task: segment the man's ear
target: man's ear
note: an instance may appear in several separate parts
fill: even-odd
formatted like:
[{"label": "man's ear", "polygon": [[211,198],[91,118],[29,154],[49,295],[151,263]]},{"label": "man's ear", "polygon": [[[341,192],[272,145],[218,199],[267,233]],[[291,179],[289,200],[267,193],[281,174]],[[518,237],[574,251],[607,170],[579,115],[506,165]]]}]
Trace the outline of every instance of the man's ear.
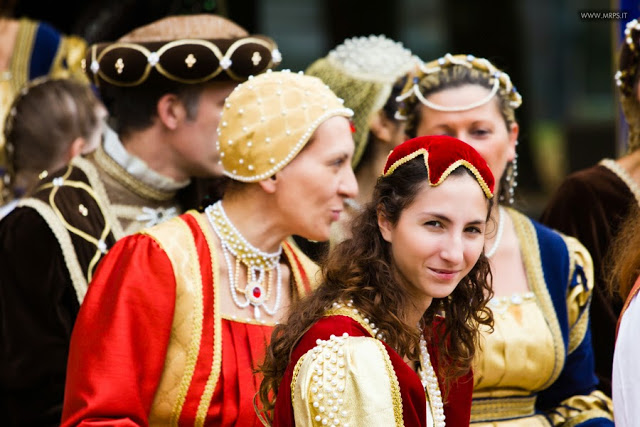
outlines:
[{"label": "man's ear", "polygon": [[388,119],[383,111],[379,111],[373,115],[370,120],[369,127],[370,130],[377,139],[385,143],[390,143],[392,139],[394,123]]},{"label": "man's ear", "polygon": [[393,226],[389,220],[387,219],[385,215],[378,210],[377,214],[378,224],[379,229],[382,236],[385,241],[392,243],[392,234]]},{"label": "man's ear", "polygon": [[259,181],[258,183],[261,187],[266,193],[271,194],[275,193],[276,190],[278,185],[279,179],[279,174],[277,171],[277,173],[266,179]]},{"label": "man's ear", "polygon": [[186,117],[186,110],[184,105],[177,95],[169,93],[162,96],[157,103],[157,115],[159,119],[165,127],[171,130],[176,130],[179,125]]}]

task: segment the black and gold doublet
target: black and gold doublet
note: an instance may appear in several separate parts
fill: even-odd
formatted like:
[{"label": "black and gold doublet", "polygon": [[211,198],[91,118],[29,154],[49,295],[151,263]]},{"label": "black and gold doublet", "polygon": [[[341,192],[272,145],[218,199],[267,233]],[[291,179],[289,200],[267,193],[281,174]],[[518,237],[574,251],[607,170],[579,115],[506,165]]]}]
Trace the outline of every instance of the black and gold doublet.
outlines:
[{"label": "black and gold doublet", "polygon": [[101,148],[89,156],[74,159],[69,166],[51,175],[42,182],[32,197],[21,200],[15,210],[0,222],[0,403],[10,421],[25,425],[58,425],[61,416],[68,349],[73,324],[89,283],[101,259],[119,238],[181,213],[182,209],[176,198],[177,188],[161,190],[143,182],[126,170]]}]

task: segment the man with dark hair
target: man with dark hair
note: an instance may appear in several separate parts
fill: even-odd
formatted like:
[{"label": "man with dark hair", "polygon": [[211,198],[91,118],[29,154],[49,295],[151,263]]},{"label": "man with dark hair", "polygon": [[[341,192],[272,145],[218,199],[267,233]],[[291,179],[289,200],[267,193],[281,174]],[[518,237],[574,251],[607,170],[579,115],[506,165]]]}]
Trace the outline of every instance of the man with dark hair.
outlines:
[{"label": "man with dark hair", "polygon": [[61,415],[69,340],[77,312],[100,260],[119,238],[177,215],[191,207],[178,202],[177,193],[188,185],[193,177],[214,177],[221,172],[216,145],[218,120],[227,96],[238,83],[279,63],[280,55],[272,40],[259,36],[249,36],[246,31],[232,22],[213,14],[170,17],[137,29],[113,43],[96,44],[90,47],[85,58],[86,73],[98,88],[110,112],[113,130],[106,130],[101,146],[91,155],[73,160],[68,166],[44,179],[31,197],[22,200],[16,209],[0,223],[0,400],[4,405],[5,425],[59,425]]}]

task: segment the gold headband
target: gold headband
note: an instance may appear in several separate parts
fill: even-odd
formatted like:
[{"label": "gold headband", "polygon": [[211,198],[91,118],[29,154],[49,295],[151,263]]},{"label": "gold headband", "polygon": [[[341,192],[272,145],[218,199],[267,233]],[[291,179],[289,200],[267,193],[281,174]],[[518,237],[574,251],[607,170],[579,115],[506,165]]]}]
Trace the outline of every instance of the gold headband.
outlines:
[{"label": "gold headband", "polygon": [[289,71],[273,72],[268,69],[267,73],[254,77],[237,87],[226,100],[218,129],[217,147],[220,154],[224,174],[232,179],[245,182],[255,182],[268,178],[286,166],[303,148],[321,123],[334,116],[352,117],[353,111],[344,107],[342,102],[320,79]]},{"label": "gold headband", "polygon": [[[404,101],[411,97],[415,97],[423,104],[435,110],[450,112],[455,112],[466,111],[478,107],[487,103],[502,89],[506,92],[509,99],[509,104],[513,109],[517,109],[522,103],[522,98],[513,85],[508,74],[501,71],[497,68],[489,61],[483,58],[477,58],[472,55],[452,55],[448,53],[445,56],[425,64],[420,65],[416,74],[413,79],[408,81],[402,94],[395,99],[399,102]],[[454,66],[462,66],[476,69],[488,74],[492,83],[492,87],[489,94],[485,97],[479,100],[466,105],[448,107],[437,104],[430,101],[425,98],[420,89],[420,80],[427,75],[441,72],[445,69]],[[396,115],[397,119],[407,119],[402,107]]]}]

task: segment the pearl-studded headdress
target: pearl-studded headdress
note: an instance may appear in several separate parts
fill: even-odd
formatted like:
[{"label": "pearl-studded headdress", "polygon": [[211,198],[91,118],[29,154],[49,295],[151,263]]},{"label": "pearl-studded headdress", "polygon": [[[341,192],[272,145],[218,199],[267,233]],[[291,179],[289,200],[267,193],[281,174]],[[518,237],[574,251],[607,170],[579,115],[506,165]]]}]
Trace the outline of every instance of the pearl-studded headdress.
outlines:
[{"label": "pearl-studded headdress", "polygon": [[[508,74],[500,70],[485,58],[478,58],[472,55],[452,55],[448,53],[444,56],[426,64],[421,64],[415,76],[407,82],[402,94],[396,99],[400,102],[404,102],[405,106],[401,106],[396,117],[400,119],[406,119],[406,104],[414,99],[435,110],[442,111],[466,111],[483,105],[490,101],[499,91],[503,91],[509,100],[509,104],[512,109],[516,109],[522,104],[522,98],[512,83]],[[461,66],[469,68],[474,68],[491,76],[492,86],[490,93],[485,97],[470,104],[450,107],[436,104],[425,98],[420,88],[420,80],[429,75],[442,72],[449,67]]]},{"label": "pearl-studded headdress", "polygon": [[331,51],[327,56],[316,61],[307,69],[306,73],[320,78],[340,97],[345,100],[345,105],[354,111],[354,123],[356,131],[354,138],[356,145],[352,166],[356,167],[365,149],[369,135],[369,122],[371,115],[377,112],[383,107],[390,95],[394,81],[411,71],[421,61],[400,43],[387,38],[383,35],[377,36],[372,35],[367,37],[355,37],[346,40]]},{"label": "pearl-studded headdress", "polygon": [[192,15],[169,17],[137,29],[114,43],[100,43],[90,46],[83,61],[83,68],[95,86],[115,86],[124,87],[166,84],[167,80],[185,84],[195,84],[215,80],[245,81],[249,75],[256,75],[279,64],[282,58],[274,41],[267,37],[258,35],[247,35],[242,28],[223,18],[213,15]]},{"label": "pearl-studded headdress", "polygon": [[301,150],[321,123],[334,116],[352,117],[353,111],[345,107],[342,101],[320,79],[288,71],[274,72],[268,72],[254,78],[250,77],[248,81],[238,86],[227,99],[220,120],[217,145],[225,175],[235,180],[246,182],[255,182],[268,178],[285,167]]},{"label": "pearl-studded headdress", "polygon": [[621,105],[626,121],[629,126],[628,145],[628,151],[634,151],[640,147],[640,103],[635,92],[636,80],[638,76],[638,68],[640,65],[640,24],[636,18],[626,24],[625,33],[625,40],[620,50],[618,64],[618,69],[614,77],[616,85],[620,92]]}]

